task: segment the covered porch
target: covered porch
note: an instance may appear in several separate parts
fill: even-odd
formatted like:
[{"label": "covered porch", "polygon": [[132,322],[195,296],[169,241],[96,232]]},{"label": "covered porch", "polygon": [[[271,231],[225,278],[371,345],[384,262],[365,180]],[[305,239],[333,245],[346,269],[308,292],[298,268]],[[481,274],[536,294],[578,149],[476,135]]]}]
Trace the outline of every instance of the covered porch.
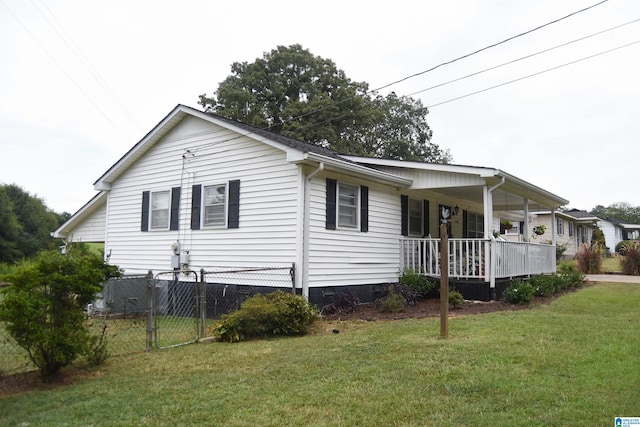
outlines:
[{"label": "covered porch", "polygon": [[[496,283],[518,277],[540,274],[550,274],[556,272],[556,249],[554,245],[537,243],[508,241],[491,238],[448,238],[448,265],[447,265],[449,280],[467,283],[473,282],[477,285],[483,284],[488,287],[488,292],[494,299],[496,294]],[[442,243],[440,238],[409,238],[403,237],[400,241],[400,264],[401,270],[409,269],[433,278],[440,278],[443,267],[441,261],[441,255]]]}]

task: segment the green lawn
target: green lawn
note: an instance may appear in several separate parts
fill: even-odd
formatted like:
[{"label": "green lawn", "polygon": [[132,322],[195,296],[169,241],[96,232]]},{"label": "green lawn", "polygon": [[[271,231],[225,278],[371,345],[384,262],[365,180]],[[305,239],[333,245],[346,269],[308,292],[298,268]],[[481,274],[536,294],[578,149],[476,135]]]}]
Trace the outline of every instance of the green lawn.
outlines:
[{"label": "green lawn", "polygon": [[42,386],[33,391],[0,396],[0,425],[112,425],[339,426],[583,426],[611,426],[615,416],[640,416],[640,285],[608,283],[586,288],[530,310],[450,318],[450,340],[439,340],[439,319],[428,319],[381,322],[320,323],[316,334],[298,338],[276,339],[235,344],[207,343],[112,358],[98,371],[76,376],[72,383],[61,386]]}]

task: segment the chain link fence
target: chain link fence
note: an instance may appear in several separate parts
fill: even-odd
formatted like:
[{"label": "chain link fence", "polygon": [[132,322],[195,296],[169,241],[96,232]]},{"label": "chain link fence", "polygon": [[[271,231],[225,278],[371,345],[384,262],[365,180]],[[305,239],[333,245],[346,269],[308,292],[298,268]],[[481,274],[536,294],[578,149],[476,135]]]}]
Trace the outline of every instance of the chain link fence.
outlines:
[{"label": "chain link fence", "polygon": [[[87,310],[89,324],[94,334],[99,335],[104,334],[110,356],[117,356],[172,347],[194,342],[211,335],[215,321],[224,314],[239,309],[243,301],[255,294],[282,290],[294,292],[295,266],[290,265],[269,267],[219,267],[203,269],[198,272],[190,271],[150,272],[146,275],[126,276],[108,281]],[[18,346],[8,333],[4,324],[0,321],[0,376],[27,371],[35,369],[25,350]]]}]

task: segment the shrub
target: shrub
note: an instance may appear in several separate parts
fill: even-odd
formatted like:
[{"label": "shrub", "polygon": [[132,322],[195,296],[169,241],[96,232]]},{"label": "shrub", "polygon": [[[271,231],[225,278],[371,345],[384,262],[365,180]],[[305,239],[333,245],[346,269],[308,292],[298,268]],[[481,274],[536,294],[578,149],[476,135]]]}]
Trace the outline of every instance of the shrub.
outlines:
[{"label": "shrub", "polygon": [[79,355],[86,354],[88,349],[92,347],[92,339],[87,320],[83,311],[85,306],[93,300],[100,287],[108,278],[118,276],[120,272],[118,268],[105,263],[99,254],[89,253],[79,246],[69,245],[66,255],[54,250],[42,252],[30,262],[19,265],[14,272],[6,277],[10,284],[4,291],[4,297],[0,305],[0,321],[6,322],[6,329],[19,345],[25,349],[44,380],[58,373],[60,369],[72,363]]},{"label": "shrub", "polygon": [[403,273],[399,278],[398,283],[405,285],[417,292],[419,298],[423,298],[427,296],[427,294],[435,288],[435,284],[427,279],[427,277],[411,269],[405,269]]},{"label": "shrub", "polygon": [[404,311],[407,305],[407,302],[403,296],[391,289],[387,295],[379,300],[378,304],[378,308],[381,312],[392,313],[396,313]]},{"label": "shrub", "polygon": [[531,277],[529,282],[534,290],[534,295],[540,297],[546,298],[561,290],[564,286],[560,277],[556,275],[540,275]]},{"label": "shrub", "polygon": [[633,243],[632,241],[628,240],[623,240],[616,244],[615,251],[619,253],[621,255],[625,255],[626,246]]},{"label": "shrub", "polygon": [[504,294],[505,298],[509,303],[525,305],[531,302],[535,291],[532,285],[528,283],[521,280],[517,279],[505,290]]},{"label": "shrub", "polygon": [[349,313],[354,311],[357,306],[360,302],[358,298],[351,291],[347,290],[347,291],[339,293],[333,296],[332,300],[332,304],[329,305],[329,311],[334,312],[344,312]]},{"label": "shrub", "polygon": [[[559,261],[567,250],[568,246],[567,244],[563,244],[557,243],[556,246],[556,261]],[[548,243],[551,244],[551,242]]]},{"label": "shrub", "polygon": [[258,294],[244,301],[241,308],[234,312],[224,315],[214,328],[214,333],[221,341],[236,342],[251,338],[284,335],[298,335],[306,333],[313,322],[318,316],[318,312],[302,296],[280,291],[276,291],[268,294]]},{"label": "shrub", "polygon": [[454,308],[457,308],[463,305],[465,302],[463,295],[459,292],[454,290],[450,290],[448,294],[449,305]]},{"label": "shrub", "polygon": [[567,263],[559,265],[559,270],[561,281],[563,287],[577,288],[583,286],[585,278],[575,265]]},{"label": "shrub", "polygon": [[640,275],[640,242],[630,242],[622,247],[625,255],[622,262],[623,273],[629,275]]},{"label": "shrub", "polygon": [[599,274],[602,270],[602,248],[598,245],[590,245],[583,242],[576,256],[577,266],[579,271],[585,274]]}]

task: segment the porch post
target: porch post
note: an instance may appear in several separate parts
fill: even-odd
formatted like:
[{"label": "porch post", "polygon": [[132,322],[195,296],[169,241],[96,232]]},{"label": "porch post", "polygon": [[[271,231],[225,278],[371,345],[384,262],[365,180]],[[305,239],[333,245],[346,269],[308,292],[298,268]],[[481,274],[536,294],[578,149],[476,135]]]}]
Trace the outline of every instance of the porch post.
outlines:
[{"label": "porch post", "polygon": [[524,220],[523,241],[525,242],[529,242],[529,238],[530,234],[529,229],[529,218],[528,199],[524,197]]},{"label": "porch post", "polygon": [[492,193],[486,184],[483,188],[484,227],[484,238],[486,239],[493,235],[491,229],[493,221],[493,208]]}]

